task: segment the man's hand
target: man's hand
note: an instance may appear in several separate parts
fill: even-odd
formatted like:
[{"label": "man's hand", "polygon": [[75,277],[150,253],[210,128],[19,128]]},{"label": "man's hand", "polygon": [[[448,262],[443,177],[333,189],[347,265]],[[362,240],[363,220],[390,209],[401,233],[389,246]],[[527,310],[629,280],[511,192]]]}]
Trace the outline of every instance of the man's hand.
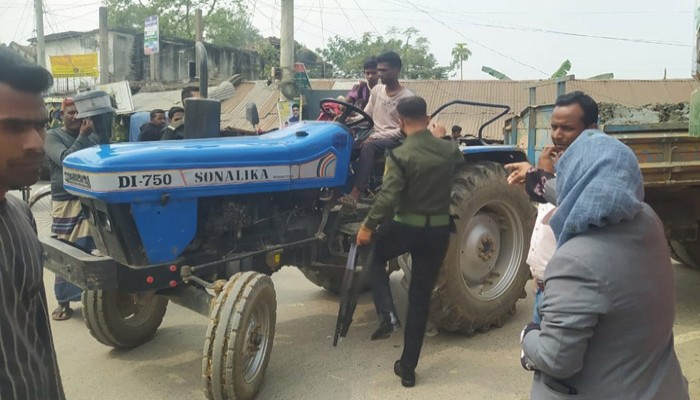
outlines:
[{"label": "man's hand", "polygon": [[367,228],[363,225],[361,225],[360,229],[358,232],[356,240],[356,244],[359,246],[367,245],[367,244],[371,243],[373,232],[371,229]]},{"label": "man's hand", "polygon": [[507,164],[503,167],[510,173],[507,179],[507,183],[511,185],[517,184],[521,184],[525,182],[526,174],[533,166],[527,162],[519,162],[517,163],[513,163]]},{"label": "man's hand", "polygon": [[[533,363],[528,359],[523,350],[521,350],[520,361],[521,361],[521,365],[525,370],[532,371],[536,371],[537,369]],[[521,331],[520,340],[521,345],[526,335],[530,332],[534,330],[540,330],[540,325],[533,322],[531,322],[523,328],[524,329]]]},{"label": "man's hand", "polygon": [[441,138],[447,135],[447,131],[444,125],[443,125],[439,123],[434,123],[430,125],[430,130],[434,137]]},{"label": "man's hand", "polygon": [[520,342],[522,343],[525,336],[532,331],[537,330],[539,331],[541,329],[539,324],[538,324],[534,322],[530,322],[522,329],[521,333]]},{"label": "man's hand", "polygon": [[562,153],[561,149],[553,146],[549,146],[544,148],[539,158],[538,163],[538,168],[539,168],[553,174],[554,172],[554,165],[560,157]]},{"label": "man's hand", "polygon": [[183,126],[185,121],[183,120],[185,119],[181,119],[177,121],[171,121],[171,123],[169,125],[170,128],[174,130],[175,130],[181,126]]},{"label": "man's hand", "polygon": [[92,120],[91,120],[87,118],[82,120],[81,126],[79,132],[80,135],[82,135],[86,136],[91,134],[94,130],[94,126]]}]

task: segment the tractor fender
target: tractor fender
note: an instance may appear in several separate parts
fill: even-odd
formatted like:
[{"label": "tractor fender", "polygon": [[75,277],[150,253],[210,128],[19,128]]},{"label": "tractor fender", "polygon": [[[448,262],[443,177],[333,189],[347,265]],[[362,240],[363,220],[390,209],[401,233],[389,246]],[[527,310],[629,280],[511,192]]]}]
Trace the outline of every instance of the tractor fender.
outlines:
[{"label": "tractor fender", "polygon": [[527,161],[527,155],[522,151],[514,146],[502,145],[486,145],[482,146],[464,146],[460,147],[465,159],[468,163],[486,161],[494,162],[500,164],[504,164]]}]

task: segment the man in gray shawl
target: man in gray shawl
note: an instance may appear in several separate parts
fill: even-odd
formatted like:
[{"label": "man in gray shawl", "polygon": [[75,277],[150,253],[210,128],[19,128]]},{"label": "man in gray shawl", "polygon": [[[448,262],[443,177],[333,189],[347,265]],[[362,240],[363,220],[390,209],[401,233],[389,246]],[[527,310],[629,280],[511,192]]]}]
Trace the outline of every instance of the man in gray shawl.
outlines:
[{"label": "man in gray shawl", "polygon": [[550,221],[557,240],[557,250],[547,266],[544,277],[546,291],[540,307],[542,324],[529,323],[521,334],[523,368],[535,371],[531,397],[537,399],[585,398],[590,399],[665,399],[684,400],[689,398],[687,381],[683,376],[674,348],[673,334],[674,310],[674,292],[673,271],[661,221],[644,201],[642,176],[634,153],[621,142],[596,130],[589,130],[582,133],[561,157],[555,167],[557,175],[556,182],[548,181],[544,195],[558,206]]}]

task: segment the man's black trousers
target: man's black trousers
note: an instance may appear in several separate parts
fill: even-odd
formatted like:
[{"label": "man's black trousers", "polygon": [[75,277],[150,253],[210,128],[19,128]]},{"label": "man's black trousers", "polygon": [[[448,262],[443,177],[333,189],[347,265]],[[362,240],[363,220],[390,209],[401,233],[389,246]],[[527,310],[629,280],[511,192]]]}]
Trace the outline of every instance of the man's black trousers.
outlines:
[{"label": "man's black trousers", "polygon": [[404,333],[404,348],[401,360],[402,368],[415,369],[418,362],[428,318],[431,295],[447,249],[450,230],[448,226],[440,227],[415,227],[392,221],[380,226],[374,239],[368,275],[376,310],[381,318],[389,318],[389,313],[396,314],[386,270],[386,262],[404,253],[410,253],[412,257],[412,269],[408,297],[408,310]]},{"label": "man's black trousers", "polygon": [[371,137],[359,144],[359,150],[360,154],[355,173],[355,178],[354,185],[360,192],[364,192],[367,189],[369,180],[376,162],[377,157],[384,154],[388,150],[398,147],[402,143],[396,139],[385,139],[387,138],[374,139]]}]

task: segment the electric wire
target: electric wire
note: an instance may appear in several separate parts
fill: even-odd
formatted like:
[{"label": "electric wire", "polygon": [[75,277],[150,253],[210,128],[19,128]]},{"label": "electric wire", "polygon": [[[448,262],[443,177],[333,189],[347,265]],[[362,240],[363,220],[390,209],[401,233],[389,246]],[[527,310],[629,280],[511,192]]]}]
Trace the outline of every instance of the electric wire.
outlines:
[{"label": "electric wire", "polygon": [[[562,15],[661,15],[692,14],[692,11],[666,11],[662,10],[652,11],[631,11],[627,12],[623,11],[577,12],[536,11],[512,12],[490,12],[447,10],[425,7],[433,12],[442,14],[471,16],[472,15]],[[419,13],[418,11],[404,8],[400,9],[378,8],[362,8],[367,12],[390,13]],[[310,6],[300,5],[296,5],[295,9],[308,9]],[[329,9],[334,9],[334,7],[326,7]]]},{"label": "electric wire", "polygon": [[[651,39],[633,38],[629,38],[605,35],[586,34],[556,30],[539,28],[517,25],[509,25],[501,23],[489,23],[469,21],[462,19],[457,19],[451,18],[458,14],[454,13],[451,17],[444,18],[448,22],[453,22],[457,24],[477,26],[489,28],[529,32],[544,33],[558,35],[586,38],[637,43],[690,48],[691,46],[684,43]],[[373,19],[414,23],[414,24],[423,22],[425,20],[400,17],[389,17],[375,16]],[[344,16],[342,12],[330,12],[326,11],[326,14]],[[364,10],[361,10],[366,19],[368,17]],[[372,28],[376,31],[374,25],[369,21]]]},{"label": "electric wire", "polygon": [[472,39],[463,34],[463,33],[448,25],[442,21],[436,18],[427,11],[423,10],[417,6],[412,2],[408,0],[405,0],[405,2],[417,10],[422,12],[429,17],[444,27],[456,33],[461,36],[468,41],[473,43],[504,58],[508,59],[521,65],[531,69],[549,77],[549,74],[536,67],[516,59],[490,47],[478,41]]},{"label": "electric wire", "polygon": [[[26,12],[28,7],[31,7],[31,2],[28,0],[25,3],[20,20],[20,21],[24,21],[24,25],[22,31],[26,30],[27,25],[27,21],[25,19]],[[13,39],[11,40],[16,41],[20,39],[18,39],[18,35],[20,32],[20,23],[18,23],[16,27],[15,31],[12,37]]]},{"label": "electric wire", "polygon": [[302,19],[300,25],[299,23],[299,28],[300,28],[307,22],[308,18],[313,10],[317,0],[314,0],[311,5],[308,9],[305,16]]},{"label": "electric wire", "polygon": [[[320,29],[324,32],[322,32],[323,35],[326,30],[329,32],[334,35],[340,36],[344,36],[343,35],[332,30],[330,30],[326,29],[323,25],[323,20],[321,20],[321,25],[313,23],[307,20],[307,24]],[[258,0],[259,3],[276,10],[278,7],[276,6],[261,0]],[[316,32],[312,32],[304,31],[304,32],[315,36],[319,34]],[[321,7],[320,8],[322,12],[324,8],[322,0],[320,0]]]},{"label": "electric wire", "polygon": [[362,13],[367,21],[378,36],[382,35],[375,26],[365,11],[360,5],[357,0],[353,0],[357,7]]},{"label": "electric wire", "polygon": [[546,29],[515,25],[508,25],[489,23],[465,22],[468,24],[478,26],[502,29],[546,33],[568,36],[609,40],[659,45],[685,47],[690,47],[689,45],[678,42],[670,42],[658,40],[648,39],[628,38],[605,35],[585,34],[580,33]]},{"label": "electric wire", "polygon": [[[326,49],[326,45],[325,32],[323,20],[323,0],[319,0],[320,10],[321,31],[323,48],[324,50]],[[326,78],[326,61],[322,59],[323,65],[323,78]]]},{"label": "electric wire", "polygon": [[[49,6],[47,0],[42,0],[46,23],[48,24],[51,32],[56,33],[64,31],[68,31],[64,25],[55,17],[60,15],[54,12]],[[78,85],[82,87],[85,82],[90,86],[97,84],[97,77],[77,77],[78,81]],[[60,39],[56,44],[63,55],[70,56],[71,54],[61,43]],[[94,13],[95,10],[91,10],[81,15],[69,17],[72,19],[79,19],[79,17]],[[70,91],[68,78],[65,78],[66,92]],[[79,88],[74,86],[74,89],[77,92]],[[74,84],[75,86],[75,77],[74,79]]]},{"label": "electric wire", "polygon": [[351,19],[350,19],[345,11],[338,1],[339,0],[335,0],[336,4],[340,7],[341,11],[345,17],[353,33],[359,41],[360,38],[355,29]]}]

